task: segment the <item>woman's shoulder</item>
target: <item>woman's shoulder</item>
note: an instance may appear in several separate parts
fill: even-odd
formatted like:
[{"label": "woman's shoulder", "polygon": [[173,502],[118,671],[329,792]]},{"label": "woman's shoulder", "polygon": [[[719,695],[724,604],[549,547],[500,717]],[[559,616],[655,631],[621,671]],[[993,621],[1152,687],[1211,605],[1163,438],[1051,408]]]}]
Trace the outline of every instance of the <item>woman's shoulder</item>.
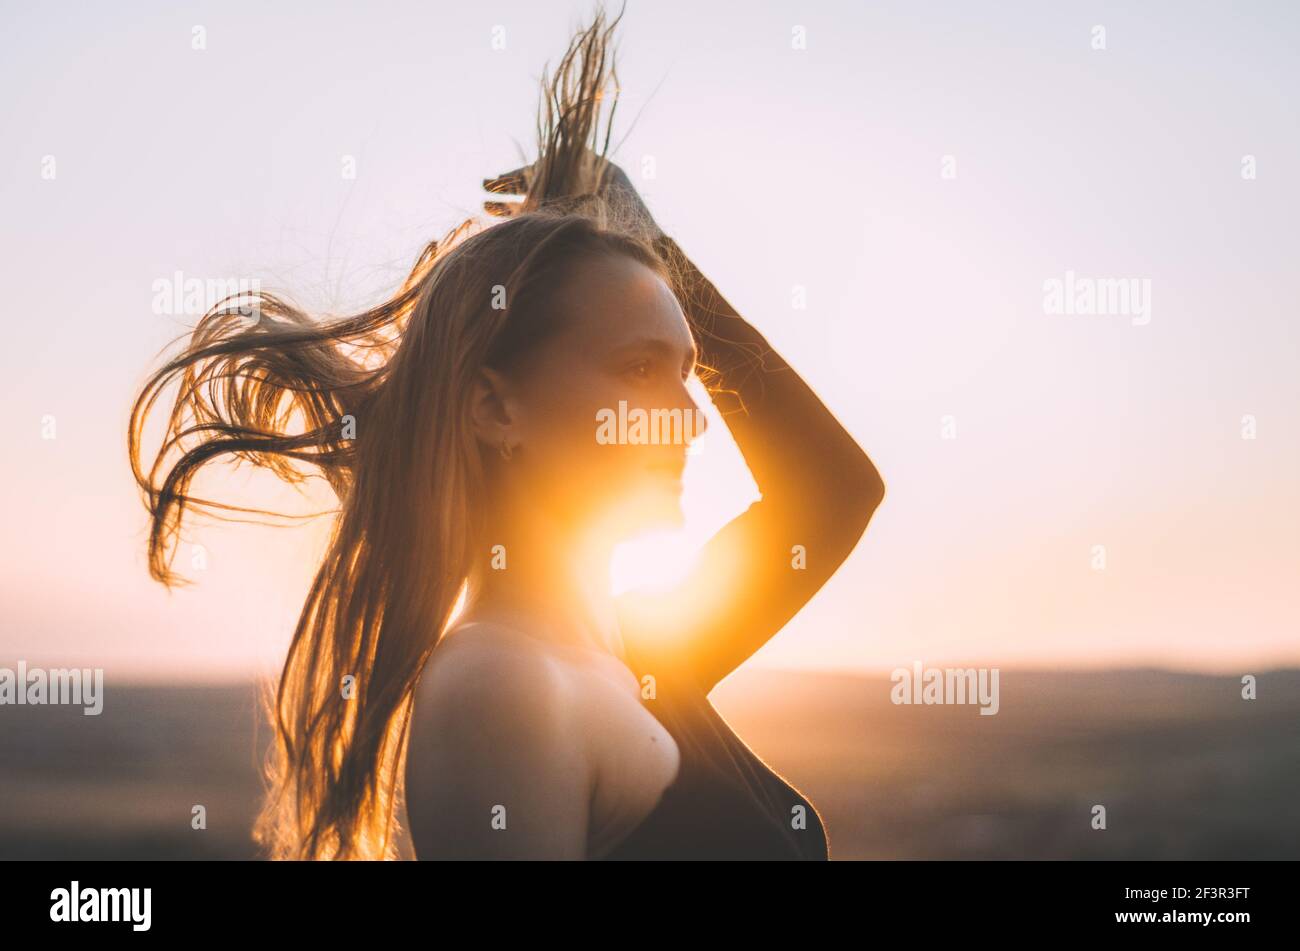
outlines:
[{"label": "woman's shoulder", "polygon": [[463,784],[503,785],[506,778],[521,770],[545,779],[552,770],[562,769],[574,781],[580,780],[573,770],[588,760],[587,737],[581,726],[583,718],[567,675],[547,653],[515,638],[491,632],[485,626],[472,637],[451,637],[435,647],[415,687],[408,744],[407,781],[420,796],[434,797],[441,785],[436,779],[453,774]]},{"label": "woman's shoulder", "polygon": [[559,752],[579,753],[595,764],[602,760],[612,733],[616,741],[627,728],[640,733],[646,715],[640,703],[640,683],[630,669],[616,657],[551,643],[504,624],[477,621],[449,631],[433,651],[416,686],[412,721],[417,743],[423,747],[496,741],[503,750],[518,744],[548,745]]},{"label": "woman's shoulder", "polygon": [[542,713],[549,723],[563,716],[570,704],[570,688],[560,664],[540,645],[501,625],[475,623],[471,637],[468,630],[448,632],[431,653],[416,688],[416,720],[442,722],[475,716],[489,728],[500,718],[502,728],[512,723],[526,729],[525,720]]},{"label": "woman's shoulder", "polygon": [[[526,644],[478,630],[475,637],[451,638],[434,649],[416,686],[406,756],[406,810],[417,855],[452,857],[498,857],[580,856],[585,846],[586,807],[593,784],[587,741],[566,676],[548,656]],[[510,825],[496,826],[509,810]]]}]

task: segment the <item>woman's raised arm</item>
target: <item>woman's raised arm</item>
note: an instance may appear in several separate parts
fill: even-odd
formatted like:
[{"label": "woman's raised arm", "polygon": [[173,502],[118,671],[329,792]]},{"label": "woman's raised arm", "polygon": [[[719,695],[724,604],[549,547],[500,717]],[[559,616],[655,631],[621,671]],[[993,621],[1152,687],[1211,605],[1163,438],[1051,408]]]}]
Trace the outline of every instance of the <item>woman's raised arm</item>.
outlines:
[{"label": "woman's raised arm", "polygon": [[811,389],[752,326],[740,316],[668,236],[655,242],[678,276],[677,292],[696,337],[714,403],[739,447],[762,496],[709,540],[693,575],[669,591],[630,591],[619,598],[619,616],[625,645],[644,673],[653,673],[657,664],[688,671],[707,691],[776,634],[824,584],[855,547],[884,494],[884,484],[874,464]]}]

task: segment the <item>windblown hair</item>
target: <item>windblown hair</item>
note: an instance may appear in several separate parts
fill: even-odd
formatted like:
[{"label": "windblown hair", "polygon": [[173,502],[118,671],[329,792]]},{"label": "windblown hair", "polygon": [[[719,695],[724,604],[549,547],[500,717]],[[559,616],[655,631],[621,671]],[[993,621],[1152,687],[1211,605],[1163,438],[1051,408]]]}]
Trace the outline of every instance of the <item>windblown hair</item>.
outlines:
[{"label": "windblown hair", "polygon": [[[134,404],[127,436],[131,465],[151,517],[148,552],[150,576],[168,586],[185,582],[171,570],[186,511],[279,514],[190,496],[191,481],[209,461],[234,461],[265,467],[292,485],[323,475],[340,501],[328,549],[307,595],[278,684],[265,698],[275,734],[266,765],[267,795],[253,835],[271,858],[396,858],[396,820],[415,683],[462,596],[472,599],[478,585],[494,448],[480,445],[470,425],[471,384],[482,366],[509,370],[557,327],[550,303],[576,261],[602,253],[626,254],[672,279],[634,208],[597,194],[574,194],[583,161],[590,161],[612,64],[607,69],[607,41],[622,14],[607,27],[599,11],[590,27],[576,35],[550,83],[544,73],[534,177],[520,212],[488,227],[471,218],[424,248],[405,282],[391,298],[353,317],[318,321],[271,292],[225,300],[202,317],[180,353],[151,375]],[[173,384],[178,385],[160,448],[148,468],[142,458],[143,431],[158,402]]]}]

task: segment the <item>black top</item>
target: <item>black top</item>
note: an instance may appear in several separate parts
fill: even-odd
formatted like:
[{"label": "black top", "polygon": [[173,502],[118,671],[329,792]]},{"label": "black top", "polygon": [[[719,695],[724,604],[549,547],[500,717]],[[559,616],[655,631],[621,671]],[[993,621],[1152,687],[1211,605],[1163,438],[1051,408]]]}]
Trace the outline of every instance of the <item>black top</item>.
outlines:
[{"label": "black top", "polygon": [[676,741],[681,755],[678,775],[649,815],[604,858],[608,860],[828,860],[828,847],[823,825],[812,803],[766,765],[726,724],[691,677],[661,678],[656,685],[657,697],[641,700]]}]

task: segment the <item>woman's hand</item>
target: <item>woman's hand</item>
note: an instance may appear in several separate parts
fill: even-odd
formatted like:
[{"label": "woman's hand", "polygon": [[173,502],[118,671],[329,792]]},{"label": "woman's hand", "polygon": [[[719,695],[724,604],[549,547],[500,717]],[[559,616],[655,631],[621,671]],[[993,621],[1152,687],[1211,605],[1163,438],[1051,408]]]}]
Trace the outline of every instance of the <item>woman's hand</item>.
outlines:
[{"label": "woman's hand", "polygon": [[[624,171],[616,164],[595,154],[591,149],[587,149],[580,164],[576,183],[573,188],[573,194],[599,194],[605,197],[615,196],[617,200],[636,210],[644,221],[653,240],[664,234],[651,215],[643,200]],[[519,211],[535,180],[535,163],[483,180],[483,188],[501,196],[517,197],[519,201],[484,201],[484,208],[489,214],[499,217],[510,217]]]},{"label": "woman's hand", "polygon": [[483,188],[493,193],[518,199],[513,201],[484,201],[484,209],[490,214],[497,217],[510,217],[519,212],[523,200],[531,187],[535,167],[532,164],[483,180]]}]

